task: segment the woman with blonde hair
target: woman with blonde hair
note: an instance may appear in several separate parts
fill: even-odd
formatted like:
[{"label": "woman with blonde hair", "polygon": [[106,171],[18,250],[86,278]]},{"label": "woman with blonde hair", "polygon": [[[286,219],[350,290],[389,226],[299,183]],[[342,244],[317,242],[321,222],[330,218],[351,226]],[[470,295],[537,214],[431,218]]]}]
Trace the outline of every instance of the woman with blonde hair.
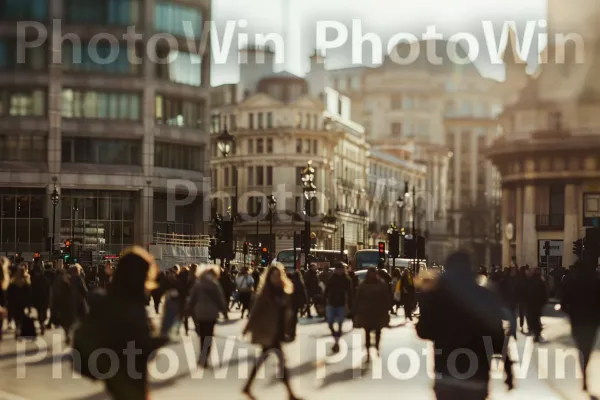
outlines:
[{"label": "woman with blonde hair", "polygon": [[185,315],[191,315],[194,321],[196,330],[200,340],[200,353],[198,361],[198,365],[204,368],[208,367],[208,363],[214,332],[214,328],[216,324],[220,313],[227,319],[228,305],[223,291],[218,281],[221,271],[215,264],[194,268],[197,279],[191,289]]},{"label": "woman with blonde hair", "polygon": [[279,360],[282,378],[287,390],[289,399],[294,400],[298,399],[294,394],[291,387],[289,372],[285,364],[285,360],[282,349],[282,343],[288,341],[292,330],[293,313],[291,296],[294,289],[293,283],[287,277],[282,263],[277,263],[268,267],[261,277],[253,309],[243,333],[250,335],[252,343],[262,346],[262,352],[250,375],[248,380],[242,391],[250,399],[255,399],[251,393],[251,387],[259,368],[265,361],[270,353],[275,353]]},{"label": "woman with blonde hair", "polygon": [[8,313],[11,315],[15,322],[16,327],[15,332],[15,338],[18,339],[20,335],[20,331],[23,320],[26,316],[25,309],[31,307],[31,284],[26,264],[21,264],[17,269],[7,289],[7,294],[6,299],[8,307]]}]

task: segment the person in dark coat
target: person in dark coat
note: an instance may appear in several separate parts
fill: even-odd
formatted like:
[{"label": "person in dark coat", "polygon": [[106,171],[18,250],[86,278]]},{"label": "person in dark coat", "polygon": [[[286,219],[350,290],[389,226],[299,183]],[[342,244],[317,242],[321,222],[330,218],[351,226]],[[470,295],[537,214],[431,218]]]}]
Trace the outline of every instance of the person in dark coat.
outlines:
[{"label": "person in dark coat", "polygon": [[571,268],[572,270],[564,282],[561,306],[564,312],[568,313],[571,323],[571,329],[573,338],[581,356],[580,361],[583,374],[583,390],[587,392],[588,388],[587,369],[593,349],[600,321],[600,280],[593,266],[588,266],[581,262],[579,262]]},{"label": "person in dark coat", "polygon": [[36,265],[33,269],[31,276],[32,306],[36,309],[41,333],[43,335],[45,331],[45,325],[48,314],[48,310],[50,302],[50,289],[51,285],[43,271],[41,265]]},{"label": "person in dark coat", "polygon": [[498,282],[499,294],[506,309],[509,313],[510,321],[510,335],[516,339],[517,331],[517,316],[519,301],[519,278],[517,268],[512,267],[507,269],[502,279]]},{"label": "person in dark coat", "polygon": [[76,319],[80,319],[87,314],[88,309],[87,302],[87,297],[88,291],[87,287],[85,283],[85,277],[82,272],[83,270],[80,264],[76,264],[71,266],[68,271],[70,276],[71,290],[71,297],[72,301],[75,305]]},{"label": "person in dark coat", "polygon": [[[504,332],[502,326],[502,312],[499,302],[489,290],[480,286],[476,282],[469,257],[466,253],[456,253],[451,255],[445,264],[446,272],[427,284],[421,293],[420,302],[420,317],[415,329],[419,337],[432,341],[435,349],[435,368],[436,376],[434,388],[437,400],[453,400],[457,399],[484,400],[488,397],[490,374],[490,355],[503,352]],[[463,354],[468,350],[471,356],[453,357],[458,353]]]},{"label": "person in dark coat", "polygon": [[414,281],[411,270],[407,268],[403,271],[401,279],[401,301],[404,307],[405,319],[408,320],[413,321],[413,315],[416,305],[416,293]]},{"label": "person in dark coat", "polygon": [[204,368],[208,366],[214,330],[220,312],[227,320],[228,316],[228,305],[218,279],[221,270],[217,265],[196,270],[198,278],[191,290],[188,302],[188,315],[192,315],[195,325],[196,331],[200,340],[200,355],[198,361],[198,365]]},{"label": "person in dark coat", "polygon": [[342,325],[346,318],[348,308],[353,304],[353,296],[352,283],[346,272],[347,265],[341,262],[334,263],[335,273],[329,279],[327,283],[324,295],[327,305],[326,310],[326,314],[328,325],[335,342],[332,351],[336,353],[339,351],[339,340],[342,334]]},{"label": "person in dark coat", "polygon": [[259,285],[253,310],[243,333],[250,335],[251,343],[262,346],[262,351],[258,360],[254,365],[248,380],[244,386],[243,392],[250,400],[255,399],[251,392],[251,388],[259,368],[266,360],[270,354],[277,355],[281,372],[280,376],[286,388],[289,400],[297,400],[291,386],[290,377],[282,347],[283,343],[289,341],[289,334],[292,322],[292,298],[294,286],[287,277],[283,265],[278,263],[270,266],[262,277]]},{"label": "person in dark coat", "polygon": [[541,275],[541,271],[538,267],[533,270],[528,270],[528,277],[526,285],[527,292],[526,297],[526,313],[527,321],[530,333],[534,335],[534,342],[539,342],[543,339],[541,335],[542,331],[541,317],[543,306],[548,302],[548,297],[546,285]]},{"label": "person in dark coat", "polygon": [[179,303],[179,316],[183,323],[184,328],[186,336],[189,335],[189,327],[188,316],[186,313],[186,306],[190,288],[189,281],[190,277],[190,273],[189,268],[185,267],[181,268],[177,277],[176,287],[178,295]]},{"label": "person in dark coat", "polygon": [[151,299],[152,297],[155,313],[158,314],[160,309],[161,300],[167,288],[166,282],[166,278],[165,274],[162,270],[157,277],[157,288],[150,293]]},{"label": "person in dark coat", "polygon": [[290,279],[294,286],[294,292],[292,296],[292,309],[294,313],[291,325],[292,329],[292,333],[291,337],[292,341],[295,337],[298,320],[298,315],[305,309],[308,302],[308,298],[301,270],[298,266],[296,271],[291,274]]},{"label": "person in dark coat", "polygon": [[518,320],[521,333],[524,333],[524,328],[525,324],[527,296],[527,290],[528,274],[529,266],[521,266],[519,270],[517,282],[517,293],[516,293],[518,304]]},{"label": "person in dark coat", "polygon": [[71,281],[67,272],[63,269],[58,269],[56,272],[56,276],[51,291],[52,295],[51,300],[51,313],[53,321],[56,325],[62,327],[65,333],[65,340],[68,345],[70,342],[70,329],[75,321],[77,313],[75,304],[72,297]]},{"label": "person in dark coat", "polygon": [[367,352],[367,363],[370,359],[371,333],[375,332],[375,348],[378,354],[381,336],[381,330],[388,326],[390,318],[389,311],[392,303],[388,286],[378,275],[375,267],[370,267],[367,271],[365,279],[358,287],[356,294],[353,311],[354,321],[354,327],[364,329],[365,333],[365,345]]},{"label": "person in dark coat", "polygon": [[[103,315],[106,319],[106,327],[111,336],[111,343],[115,343],[113,348],[119,356],[118,370],[113,376],[104,381],[107,392],[114,400],[148,400],[148,374],[147,365],[152,354],[167,342],[166,338],[160,336],[155,332],[146,310],[146,302],[147,294],[156,287],[156,277],[158,270],[153,258],[147,251],[140,247],[136,246],[127,250],[120,259],[114,274],[112,282],[106,296],[105,311]],[[129,343],[135,343],[135,348],[139,350],[133,357],[133,363],[131,363],[131,353],[125,356],[124,351]],[[136,371],[131,371],[132,366]]]},{"label": "person in dark coat", "polygon": [[314,297],[320,294],[319,279],[317,271],[317,265],[313,263],[314,264],[310,264],[309,268],[304,274],[304,281],[306,289],[307,295],[307,305],[306,309],[308,318],[312,318],[311,307],[314,303]]},{"label": "person in dark coat", "polygon": [[221,274],[219,278],[220,283],[228,304],[228,308],[230,308],[232,295],[235,290],[235,284],[230,273],[229,269],[225,268],[222,268]]},{"label": "person in dark coat", "polygon": [[30,277],[25,264],[19,266],[9,284],[6,299],[9,313],[13,318],[16,324],[15,337],[17,340],[20,336],[20,330],[23,320],[26,316],[25,309],[29,309],[31,306],[31,284]]}]

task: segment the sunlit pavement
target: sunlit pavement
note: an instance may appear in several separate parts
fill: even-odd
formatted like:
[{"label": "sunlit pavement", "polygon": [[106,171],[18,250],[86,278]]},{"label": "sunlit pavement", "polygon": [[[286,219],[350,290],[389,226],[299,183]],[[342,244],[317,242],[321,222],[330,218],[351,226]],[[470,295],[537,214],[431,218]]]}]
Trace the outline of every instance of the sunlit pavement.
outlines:
[{"label": "sunlit pavement", "polygon": [[[285,352],[293,378],[291,383],[299,396],[306,399],[330,399],[336,396],[360,399],[392,395],[420,399],[433,399],[432,390],[431,345],[418,338],[412,324],[404,325],[404,318],[393,317],[390,328],[383,331],[380,358],[373,352],[371,365],[365,367],[362,331],[353,330],[350,320],[345,325],[345,333],[339,355],[331,355],[327,327],[317,319],[302,319],[298,329],[298,337],[294,343],[286,345]],[[203,395],[227,398],[243,398],[239,393],[251,367],[253,355],[257,350],[240,336],[245,321],[239,320],[239,314],[234,311],[231,315],[232,320],[216,327],[216,346],[213,350],[213,369],[206,371],[195,369],[198,347],[196,335],[184,336],[161,352],[151,365],[152,399],[196,399]],[[68,362],[63,356],[69,352],[64,346],[61,332],[53,331],[34,342],[15,343],[10,332],[5,333],[5,341],[0,344],[0,400],[47,399],[105,399],[101,385],[73,375]],[[501,366],[494,372],[491,386],[491,399],[589,399],[580,390],[581,382],[575,378],[579,370],[572,355],[565,363],[556,351],[573,345],[568,341],[569,326],[563,316],[556,314],[544,318],[545,338],[558,342],[536,346],[525,335],[519,335],[517,355],[522,364],[515,364],[516,388],[507,393]],[[254,393],[258,399],[286,399],[284,387],[275,377],[277,370],[276,357],[272,358],[255,382]],[[600,357],[597,353],[591,367],[590,377],[600,374]],[[600,393],[599,380],[590,379],[592,393]],[[557,361],[566,366],[563,370],[555,365]]]}]

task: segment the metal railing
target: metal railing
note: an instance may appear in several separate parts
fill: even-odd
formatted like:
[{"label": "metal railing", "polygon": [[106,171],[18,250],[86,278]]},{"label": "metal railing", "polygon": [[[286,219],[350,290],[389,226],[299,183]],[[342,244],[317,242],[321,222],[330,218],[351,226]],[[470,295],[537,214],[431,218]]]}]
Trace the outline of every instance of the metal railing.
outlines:
[{"label": "metal railing", "polygon": [[188,247],[208,247],[210,243],[210,235],[188,235],[172,233],[162,233],[158,232],[155,233],[153,242],[157,245],[166,245]]},{"label": "metal railing", "polygon": [[564,214],[537,214],[536,217],[536,229],[543,230],[562,230],[564,227]]}]

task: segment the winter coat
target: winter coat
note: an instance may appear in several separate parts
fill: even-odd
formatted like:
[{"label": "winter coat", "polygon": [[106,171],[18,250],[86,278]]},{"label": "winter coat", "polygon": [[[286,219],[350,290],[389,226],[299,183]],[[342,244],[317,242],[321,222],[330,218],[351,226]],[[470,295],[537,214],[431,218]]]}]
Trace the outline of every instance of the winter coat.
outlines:
[{"label": "winter coat", "polygon": [[526,309],[534,311],[540,311],[547,302],[548,300],[548,295],[546,286],[544,282],[541,277],[535,277],[535,276],[528,279],[526,285],[527,290],[526,301]]},{"label": "winter coat", "polygon": [[25,313],[25,308],[31,307],[31,287],[29,283],[17,283],[13,281],[9,285],[6,296],[7,307],[9,316],[16,319],[20,320]]},{"label": "winter coat", "polygon": [[257,296],[254,305],[253,311],[243,332],[244,335],[249,334],[251,343],[266,347],[271,347],[287,341],[294,329],[293,322],[292,300],[291,295],[286,294],[282,291],[273,294],[270,290],[263,289]]},{"label": "winter coat", "polygon": [[300,272],[297,271],[292,274],[291,279],[294,285],[294,292],[292,296],[292,304],[295,309],[299,309],[306,305],[308,296],[306,290],[304,281]]},{"label": "winter coat", "polygon": [[198,321],[202,322],[206,321],[211,322],[217,321],[219,314],[227,315],[228,307],[223,291],[217,279],[212,277],[205,276],[200,278],[194,285],[191,290],[187,308],[194,321]]},{"label": "winter coat", "polygon": [[319,277],[317,271],[309,270],[305,272],[304,277],[304,281],[308,297],[312,297],[320,292],[319,281]]},{"label": "winter coat", "polygon": [[357,328],[364,328],[370,330],[377,330],[388,326],[390,318],[389,315],[389,310],[391,306],[391,300],[388,286],[385,282],[381,281],[377,283],[372,283],[364,282],[359,285],[357,290],[353,312],[354,318],[354,326]]},{"label": "winter coat", "polygon": [[499,282],[499,289],[500,295],[505,306],[512,310],[516,309],[518,305],[519,301],[519,278],[515,276],[507,276]]},{"label": "winter coat", "polygon": [[600,279],[594,270],[583,267],[576,268],[565,277],[563,295],[561,303],[562,310],[568,314],[570,318],[572,326],[592,327],[593,328],[600,325]]},{"label": "winter coat", "polygon": [[325,293],[325,297],[327,305],[335,307],[344,307],[352,305],[353,292],[352,287],[352,282],[348,276],[344,274],[344,275],[333,274],[330,278],[326,285]]},{"label": "winter coat", "polygon": [[45,275],[42,270],[38,270],[33,273],[31,278],[32,304],[36,309],[43,310],[48,309],[50,302],[50,289],[51,287],[50,282]]}]

